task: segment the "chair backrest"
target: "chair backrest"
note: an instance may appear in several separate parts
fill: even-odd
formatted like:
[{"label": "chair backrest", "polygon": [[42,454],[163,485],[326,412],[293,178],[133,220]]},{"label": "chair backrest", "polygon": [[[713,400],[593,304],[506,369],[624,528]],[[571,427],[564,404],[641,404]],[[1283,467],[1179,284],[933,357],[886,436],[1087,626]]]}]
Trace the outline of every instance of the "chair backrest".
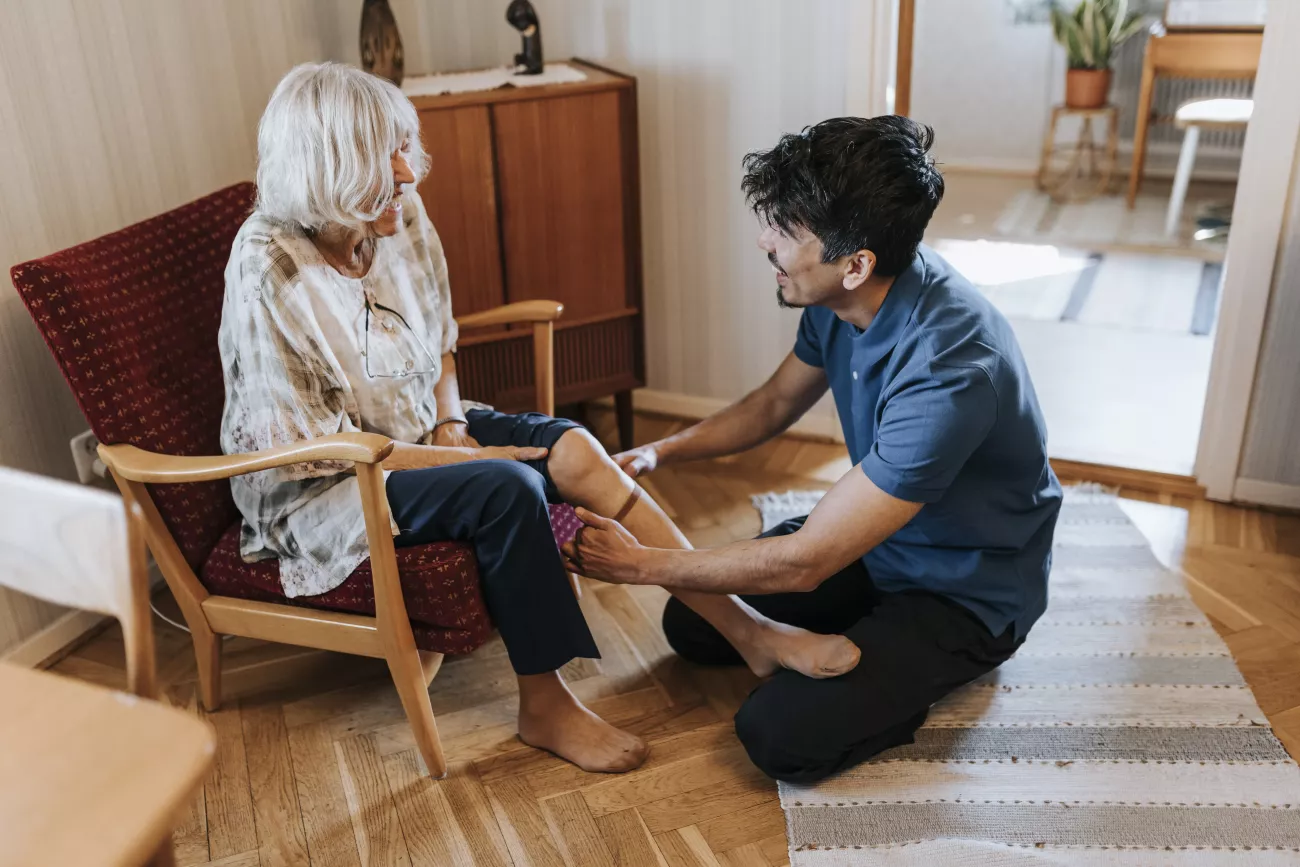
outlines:
[{"label": "chair backrest", "polygon": [[136,693],[153,698],[155,665],[144,549],[137,516],[129,516],[120,497],[99,490],[0,467],[0,585],[61,605],[89,610],[115,617],[121,622],[127,653],[128,684]]},{"label": "chair backrest", "polygon": [[85,609],[116,617],[129,607],[130,588],[125,509],[121,498],[100,490],[0,467],[0,585],[64,606]]},{"label": "chair backrest", "polygon": [[[252,208],[254,185],[244,182],[125,229],[11,269],[13,281],[61,369],[96,437],[105,444],[127,443],[147,450],[178,455],[219,455],[219,429],[224,400],[223,378],[217,343],[224,291],[224,272],[235,234]],[[166,524],[192,567],[197,570],[222,534],[238,517],[227,481],[194,484],[151,486],[151,493]]]}]

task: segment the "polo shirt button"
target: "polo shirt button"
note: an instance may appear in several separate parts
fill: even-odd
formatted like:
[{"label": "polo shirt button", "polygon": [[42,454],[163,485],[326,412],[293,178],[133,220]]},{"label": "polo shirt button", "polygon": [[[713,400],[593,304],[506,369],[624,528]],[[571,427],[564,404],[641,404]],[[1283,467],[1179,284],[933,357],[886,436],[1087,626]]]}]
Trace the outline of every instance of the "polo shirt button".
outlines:
[{"label": "polo shirt button", "polygon": [[858,380],[859,376],[858,372],[853,370],[852,375],[853,380]]}]

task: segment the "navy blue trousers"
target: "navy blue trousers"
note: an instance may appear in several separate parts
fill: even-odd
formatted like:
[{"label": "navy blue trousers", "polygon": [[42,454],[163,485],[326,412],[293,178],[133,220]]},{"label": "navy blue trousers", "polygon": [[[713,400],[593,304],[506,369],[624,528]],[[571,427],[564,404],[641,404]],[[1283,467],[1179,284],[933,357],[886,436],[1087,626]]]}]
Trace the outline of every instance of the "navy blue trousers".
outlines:
[{"label": "navy blue trousers", "polygon": [[[501,635],[514,671],[521,676],[554,671],[576,657],[599,658],[599,653],[572,589],[551,529],[547,505],[561,500],[544,461],[485,460],[396,472],[389,475],[386,486],[388,503],[401,534],[394,541],[398,547],[452,540],[469,543],[476,553],[482,589],[490,616]],[[514,415],[485,411],[468,412],[469,434],[483,446],[528,446],[552,448],[562,435],[578,424],[534,413]]]},{"label": "navy blue trousers", "polygon": [[[754,689],[735,716],[736,734],[756,766],[775,779],[799,783],[812,783],[894,746],[912,743],[914,732],[925,722],[930,706],[956,688],[996,668],[1020,646],[1012,627],[995,637],[975,615],[953,600],[925,592],[884,592],[875,587],[863,562],[855,561],[811,592],[742,596],[746,602],[771,619],[825,634],[843,634],[860,647],[863,656],[855,669],[837,678],[812,679],[784,669]],[[663,610],[663,626],[668,642],[680,656],[702,665],[740,665],[744,660],[718,631],[674,597]],[[797,518],[768,531],[766,537],[796,533],[806,519]]]}]

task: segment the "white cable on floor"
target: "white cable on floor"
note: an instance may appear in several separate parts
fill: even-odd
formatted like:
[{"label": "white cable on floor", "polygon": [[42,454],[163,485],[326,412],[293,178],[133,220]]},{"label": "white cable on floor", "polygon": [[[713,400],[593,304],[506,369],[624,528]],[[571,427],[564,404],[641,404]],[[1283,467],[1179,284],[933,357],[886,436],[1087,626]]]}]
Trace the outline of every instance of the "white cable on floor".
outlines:
[{"label": "white cable on floor", "polygon": [[[156,616],[170,625],[187,633],[191,632],[187,626],[181,623],[176,622],[161,612],[154,604],[151,599],[150,605],[151,609]],[[222,636],[223,640],[231,639],[235,636],[227,634]]]},{"label": "white cable on floor", "polygon": [[172,626],[188,633],[190,632],[187,626],[177,622],[162,613],[151,600],[150,607],[155,615],[162,620]]}]

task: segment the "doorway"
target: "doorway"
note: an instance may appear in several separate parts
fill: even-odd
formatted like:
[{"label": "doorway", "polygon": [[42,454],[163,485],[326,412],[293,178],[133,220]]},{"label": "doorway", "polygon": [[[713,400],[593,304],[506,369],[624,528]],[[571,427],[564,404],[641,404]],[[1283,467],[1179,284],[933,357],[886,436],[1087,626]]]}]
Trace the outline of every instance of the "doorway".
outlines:
[{"label": "doorway", "polygon": [[[1285,132],[1293,110],[1276,105],[1278,67],[1289,58],[1260,59],[1263,25],[1259,0],[1239,0],[1237,22],[1201,22],[1193,29],[1179,28],[1188,8],[1178,0],[1130,0],[1127,7],[1145,16],[1139,31],[1115,49],[1107,119],[1062,110],[1053,124],[1053,108],[1064,101],[1067,58],[1054,39],[1047,0],[897,0],[894,108],[936,128],[935,152],[947,179],[947,192],[926,240],[974,282],[1011,321],[1020,339],[1049,425],[1049,450],[1054,458],[1201,479],[1211,496],[1232,497],[1207,477],[1235,476],[1251,382],[1240,375],[1246,360],[1253,364],[1270,277],[1256,266],[1226,267],[1231,249],[1234,263],[1264,256],[1272,267],[1285,197],[1268,202],[1278,183],[1251,179],[1250,163],[1291,166],[1296,132],[1268,142],[1237,125],[1202,125],[1190,172],[1177,171],[1188,125],[1170,123],[1180,106],[1209,99],[1255,101],[1254,118]],[[1183,38],[1180,33],[1198,33],[1198,57],[1205,57],[1204,39],[1239,45],[1254,39],[1255,59],[1229,68],[1161,67],[1153,87],[1144,87],[1150,56]],[[1096,189],[1054,191],[1048,158],[1080,139],[1087,120],[1097,146],[1086,174],[1095,182],[1107,167],[1110,177]],[[1140,187],[1130,208],[1125,193],[1144,107],[1158,118],[1146,135]],[[1107,146],[1103,120],[1114,124],[1115,152],[1110,166],[1098,166]],[[1170,208],[1179,173],[1188,177],[1180,208]],[[1219,432],[1225,412],[1237,414],[1237,428]],[[1270,33],[1289,10],[1269,9]],[[1254,84],[1272,74],[1272,91]]]}]

